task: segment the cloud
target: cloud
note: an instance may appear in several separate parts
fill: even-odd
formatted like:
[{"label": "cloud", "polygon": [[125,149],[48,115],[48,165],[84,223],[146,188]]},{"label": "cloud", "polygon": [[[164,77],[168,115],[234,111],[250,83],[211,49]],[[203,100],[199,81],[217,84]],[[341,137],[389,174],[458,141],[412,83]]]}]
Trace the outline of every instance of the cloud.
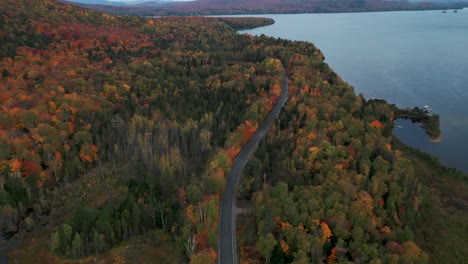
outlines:
[{"label": "cloud", "polygon": [[[128,3],[136,3],[149,2],[153,1],[158,2],[157,0],[108,0],[106,1],[111,2]],[[169,2],[182,1],[182,2],[187,1],[192,1],[194,0],[161,0],[163,1]]]},{"label": "cloud", "polygon": [[92,4],[102,4],[117,5],[136,4],[147,2],[168,2],[166,3],[175,2],[180,2],[195,1],[193,0],[67,0],[67,1],[79,3]]}]

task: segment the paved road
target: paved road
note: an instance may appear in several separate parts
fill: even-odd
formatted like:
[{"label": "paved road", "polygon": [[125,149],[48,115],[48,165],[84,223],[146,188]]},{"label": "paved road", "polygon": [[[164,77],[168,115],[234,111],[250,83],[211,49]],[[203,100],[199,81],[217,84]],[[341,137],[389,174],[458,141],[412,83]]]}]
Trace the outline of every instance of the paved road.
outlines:
[{"label": "paved road", "polygon": [[235,211],[236,207],[236,187],[240,177],[240,174],[245,165],[247,160],[257,146],[262,137],[263,137],[271,126],[273,122],[278,116],[288,97],[288,80],[286,74],[283,72],[283,78],[284,80],[281,94],[277,103],[262,124],[258,128],[254,134],[241,150],[232,165],[231,170],[227,177],[226,186],[221,203],[220,214],[218,261],[219,264],[231,264],[238,263],[237,258],[236,227],[236,215]]}]

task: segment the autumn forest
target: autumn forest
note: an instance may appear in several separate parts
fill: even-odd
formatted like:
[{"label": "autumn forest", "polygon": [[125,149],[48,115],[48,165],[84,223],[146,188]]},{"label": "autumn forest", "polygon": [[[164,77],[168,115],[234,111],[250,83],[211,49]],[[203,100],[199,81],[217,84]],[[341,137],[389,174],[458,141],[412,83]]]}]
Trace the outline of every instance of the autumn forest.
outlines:
[{"label": "autumn forest", "polygon": [[[367,101],[328,67],[321,52],[311,43],[237,34],[237,30],[269,25],[274,20],[247,18],[166,17],[152,19],[128,16],[114,16],[51,0],[3,0],[0,5],[0,231],[5,239],[15,240],[15,247],[7,256],[19,263],[32,263],[39,257],[46,263],[99,262],[181,263],[214,263],[217,259],[220,203],[232,161],[278,100],[285,70],[289,80],[289,98],[282,112],[247,164],[238,188],[238,201],[245,207],[238,221],[238,254],[241,263],[425,263],[446,260],[453,264],[466,261],[466,203],[467,177],[463,173],[441,166],[438,160],[402,144],[391,134],[396,109],[385,102]],[[451,241],[457,246],[438,246]],[[437,233],[446,227],[444,236]]]}]

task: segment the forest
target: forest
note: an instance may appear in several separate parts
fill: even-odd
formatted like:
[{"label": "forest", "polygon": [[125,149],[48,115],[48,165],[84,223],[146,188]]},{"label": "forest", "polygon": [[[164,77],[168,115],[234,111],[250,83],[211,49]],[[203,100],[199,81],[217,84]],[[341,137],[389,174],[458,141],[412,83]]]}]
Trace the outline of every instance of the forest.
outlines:
[{"label": "forest", "polygon": [[[284,110],[247,165],[239,189],[239,199],[250,205],[238,251],[243,263],[302,263],[365,262],[424,263],[449,254],[452,259],[463,261],[467,242],[460,238],[457,246],[442,252],[434,249],[436,234],[417,228],[425,215],[432,214],[434,221],[443,217],[431,201],[438,198],[429,192],[437,180],[458,184],[456,195],[466,190],[466,174],[441,167],[437,160],[405,147],[392,136],[393,111],[390,105],[369,103],[328,67],[321,52],[311,43],[237,34],[236,30],[273,24],[271,19],[237,18],[169,17],[151,19],[128,16],[115,16],[51,0],[7,0],[0,3],[0,218],[0,230],[4,237],[19,242],[8,256],[19,263],[32,263],[40,257],[45,263],[147,261],[156,259],[169,263],[212,263],[216,262],[220,202],[231,163],[276,102],[281,90],[283,68],[289,77],[290,96]],[[448,201],[456,209],[450,234],[461,234],[466,228],[463,205],[466,195]],[[437,168],[426,176],[420,166]]]},{"label": "forest", "polygon": [[81,6],[108,13],[119,14],[145,16],[190,15],[190,16],[205,15],[250,14],[319,13],[369,12],[384,11],[432,10],[461,9],[467,6],[467,2],[449,2],[435,1],[419,2],[411,1],[351,0],[322,1],[318,0],[255,0],[233,1],[201,0],[196,1],[160,2],[157,4],[151,3],[132,5],[107,5],[91,4],[73,3]]}]

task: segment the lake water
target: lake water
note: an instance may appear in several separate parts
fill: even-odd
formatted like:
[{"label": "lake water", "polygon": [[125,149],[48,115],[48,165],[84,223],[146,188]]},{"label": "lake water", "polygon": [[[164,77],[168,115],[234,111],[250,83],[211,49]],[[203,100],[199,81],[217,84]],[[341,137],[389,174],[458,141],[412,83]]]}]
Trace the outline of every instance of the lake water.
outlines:
[{"label": "lake water", "polygon": [[441,117],[442,142],[434,143],[422,132],[418,125],[400,119],[403,129],[395,129],[395,134],[405,143],[438,157],[444,165],[455,167],[468,173],[468,90],[468,8],[454,13],[450,10],[445,13],[438,11],[382,12],[372,13],[268,15],[260,15],[275,19],[276,24],[243,32],[253,34],[260,34],[294,40],[311,41],[324,53],[327,63],[346,81],[354,87],[356,93],[361,93],[367,98],[380,97],[401,107],[410,107],[428,105]]}]

